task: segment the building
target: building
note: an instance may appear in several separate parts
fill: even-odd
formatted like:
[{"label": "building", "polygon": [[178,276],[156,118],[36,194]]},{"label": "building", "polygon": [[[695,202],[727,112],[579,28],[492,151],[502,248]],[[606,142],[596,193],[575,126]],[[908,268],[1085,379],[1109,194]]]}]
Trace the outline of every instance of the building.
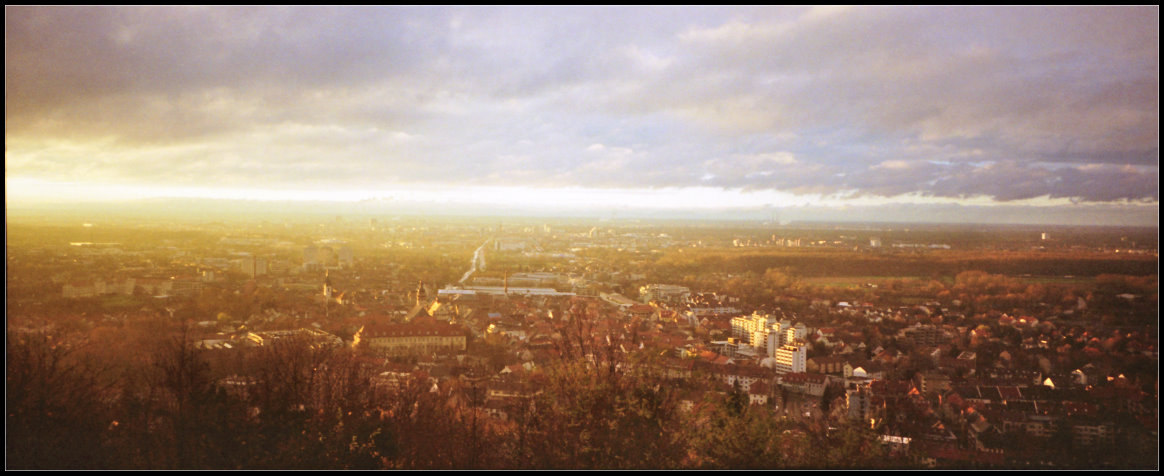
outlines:
[{"label": "building", "polygon": [[901,330],[897,336],[907,339],[916,346],[938,346],[948,342],[952,339],[945,329],[937,326],[917,324],[917,325]]},{"label": "building", "polygon": [[920,390],[923,394],[940,393],[950,389],[951,380],[949,376],[937,371],[928,371],[926,372],[919,372],[916,377],[919,382]]},{"label": "building", "polygon": [[600,293],[600,298],[608,303],[618,307],[621,309],[626,310],[630,309],[634,305],[639,303],[618,293]]},{"label": "building", "polygon": [[313,271],[322,269],[323,265],[319,257],[319,249],[314,246],[308,246],[303,249],[303,257],[302,259],[304,271]]},{"label": "building", "polygon": [[[478,295],[491,295],[495,296],[508,295],[537,296],[575,296],[577,293],[569,292],[560,292],[553,288],[536,288],[518,287],[496,286],[475,286],[464,286],[459,289],[466,291],[471,291]],[[629,302],[633,303],[635,302],[625,298]]]},{"label": "building", "polygon": [[817,373],[798,373],[785,373],[781,378],[781,386],[793,392],[815,396],[819,397],[823,395],[828,382],[827,376]]},{"label": "building", "polygon": [[354,255],[353,251],[350,247],[346,246],[341,246],[337,251],[337,258],[338,264],[342,267],[351,267],[354,263]]},{"label": "building", "polygon": [[[763,355],[767,356],[770,354],[768,349],[772,349],[776,348],[780,345],[780,341],[778,338],[778,334],[770,332],[768,329],[760,329],[762,330],[753,331],[751,335],[750,341],[757,355]],[[776,340],[772,338],[777,337]]]},{"label": "building", "polygon": [[528,245],[525,239],[518,238],[498,238],[494,240],[494,250],[502,252],[507,251],[525,251]]},{"label": "building", "polygon": [[809,372],[816,372],[824,374],[838,374],[843,372],[844,365],[846,362],[844,358],[840,356],[827,356],[808,359],[806,366]]},{"label": "building", "polygon": [[[798,342],[806,340],[808,332],[807,333],[807,328],[802,322],[787,328],[784,332],[784,343],[793,342]],[[779,329],[777,329],[778,333]]]},{"label": "building", "polygon": [[683,286],[663,284],[651,284],[640,287],[640,296],[643,302],[657,301],[675,304],[680,303],[687,299],[691,294],[689,288]]},{"label": "building", "polygon": [[466,335],[463,326],[441,323],[426,324],[408,323],[406,324],[369,324],[360,329],[355,336],[355,345],[363,345],[376,352],[388,355],[401,355],[461,352],[466,349]]},{"label": "building", "polygon": [[806,366],[807,362],[806,356],[807,352],[807,345],[801,342],[795,342],[786,344],[775,350],[772,356],[776,359],[775,368],[779,374],[796,373],[803,373],[807,370]]},{"label": "building", "polygon": [[767,405],[771,392],[770,387],[763,381],[752,384],[747,392],[749,397],[749,405]]},{"label": "building", "polygon": [[505,284],[508,286],[534,288],[550,288],[564,284],[568,281],[561,275],[557,273],[539,272],[525,272],[521,273],[516,273],[509,275]]},{"label": "building", "polygon": [[100,279],[90,282],[80,282],[66,283],[62,289],[62,297],[68,299],[75,298],[92,297],[110,294],[115,294],[132,295],[135,285],[135,280],[131,278],[121,281],[107,281]]},{"label": "building", "polygon": [[872,394],[870,387],[872,380],[864,379],[849,381],[846,385],[846,401],[847,415],[850,419],[858,421],[867,421],[873,417]]},{"label": "building", "polygon": [[202,291],[202,281],[196,278],[186,277],[173,277],[171,280],[170,292],[176,296],[194,296],[199,295]]},{"label": "building", "polygon": [[[751,315],[732,318],[730,322],[732,331],[732,337],[750,342],[755,332],[762,331],[766,331],[770,332],[774,329],[778,333],[780,329],[779,324],[775,316],[756,312]],[[770,326],[774,324],[778,326],[774,328]]]},{"label": "building", "polygon": [[163,296],[167,295],[171,292],[173,283],[169,278],[136,278],[136,287],[146,294],[156,296]]},{"label": "building", "polygon": [[300,328],[301,329],[257,332],[248,332],[245,339],[255,346],[265,346],[278,345],[282,343],[293,342],[304,343],[313,348],[338,347],[343,345],[342,339],[330,333],[316,329]]},{"label": "building", "polygon": [[268,263],[266,259],[252,256],[236,259],[231,262],[236,272],[240,272],[252,278],[268,274]]},{"label": "building", "polygon": [[1102,443],[1112,444],[1114,440],[1115,429],[1113,424],[1109,422],[1101,421],[1091,418],[1076,418],[1071,423],[1071,428],[1072,440],[1076,446],[1081,447],[1096,445]]},{"label": "building", "polygon": [[326,246],[318,247],[313,245],[303,248],[303,270],[308,272],[313,271],[317,271],[326,268],[349,267],[353,265],[354,261],[354,254],[350,247],[338,240],[325,240],[321,242]]},{"label": "building", "polygon": [[750,366],[743,366],[733,364],[720,366],[714,365],[705,368],[721,380],[727,387],[737,387],[744,392],[750,392],[753,385],[770,381],[771,377],[770,372],[766,369]]}]

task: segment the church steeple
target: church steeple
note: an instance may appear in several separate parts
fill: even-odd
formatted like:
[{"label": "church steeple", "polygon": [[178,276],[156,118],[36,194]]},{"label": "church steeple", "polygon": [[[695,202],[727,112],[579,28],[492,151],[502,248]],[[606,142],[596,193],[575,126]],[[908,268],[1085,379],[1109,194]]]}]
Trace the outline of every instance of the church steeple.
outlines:
[{"label": "church steeple", "polygon": [[418,287],[416,293],[416,305],[422,305],[427,304],[427,292],[423,281],[418,281]]}]

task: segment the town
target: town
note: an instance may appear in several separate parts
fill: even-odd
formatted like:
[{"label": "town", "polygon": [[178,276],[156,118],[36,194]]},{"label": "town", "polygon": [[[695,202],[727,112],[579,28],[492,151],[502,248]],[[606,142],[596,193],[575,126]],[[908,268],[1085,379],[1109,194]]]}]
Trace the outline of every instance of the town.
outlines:
[{"label": "town", "polygon": [[1130,228],[778,223],[337,215],[224,221],[9,221],[7,231],[7,356],[8,460],[11,467],[264,469],[633,468],[1158,468],[1158,229]]}]

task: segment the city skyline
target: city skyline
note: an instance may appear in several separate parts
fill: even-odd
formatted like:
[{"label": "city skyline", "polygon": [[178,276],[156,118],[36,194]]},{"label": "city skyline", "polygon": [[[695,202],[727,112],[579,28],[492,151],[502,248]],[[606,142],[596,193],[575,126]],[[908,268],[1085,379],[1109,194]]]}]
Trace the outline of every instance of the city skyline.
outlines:
[{"label": "city skyline", "polygon": [[344,202],[379,201],[453,208],[473,205],[540,212],[595,210],[627,214],[717,214],[733,218],[823,216],[830,220],[1037,223],[1159,226],[1159,9],[1152,7],[738,7],[151,7],[6,7],[6,200],[9,208],[158,198]]}]

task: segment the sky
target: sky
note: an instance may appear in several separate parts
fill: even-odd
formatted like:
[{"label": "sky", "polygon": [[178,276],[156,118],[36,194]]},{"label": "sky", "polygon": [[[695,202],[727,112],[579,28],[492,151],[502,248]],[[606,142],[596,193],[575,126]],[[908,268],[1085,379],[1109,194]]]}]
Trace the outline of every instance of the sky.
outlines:
[{"label": "sky", "polygon": [[898,220],[1093,223],[1159,226],[1159,7],[170,7],[5,7],[5,169],[7,205],[161,197],[484,204],[498,208],[609,209],[805,217],[824,215],[852,221]]}]

